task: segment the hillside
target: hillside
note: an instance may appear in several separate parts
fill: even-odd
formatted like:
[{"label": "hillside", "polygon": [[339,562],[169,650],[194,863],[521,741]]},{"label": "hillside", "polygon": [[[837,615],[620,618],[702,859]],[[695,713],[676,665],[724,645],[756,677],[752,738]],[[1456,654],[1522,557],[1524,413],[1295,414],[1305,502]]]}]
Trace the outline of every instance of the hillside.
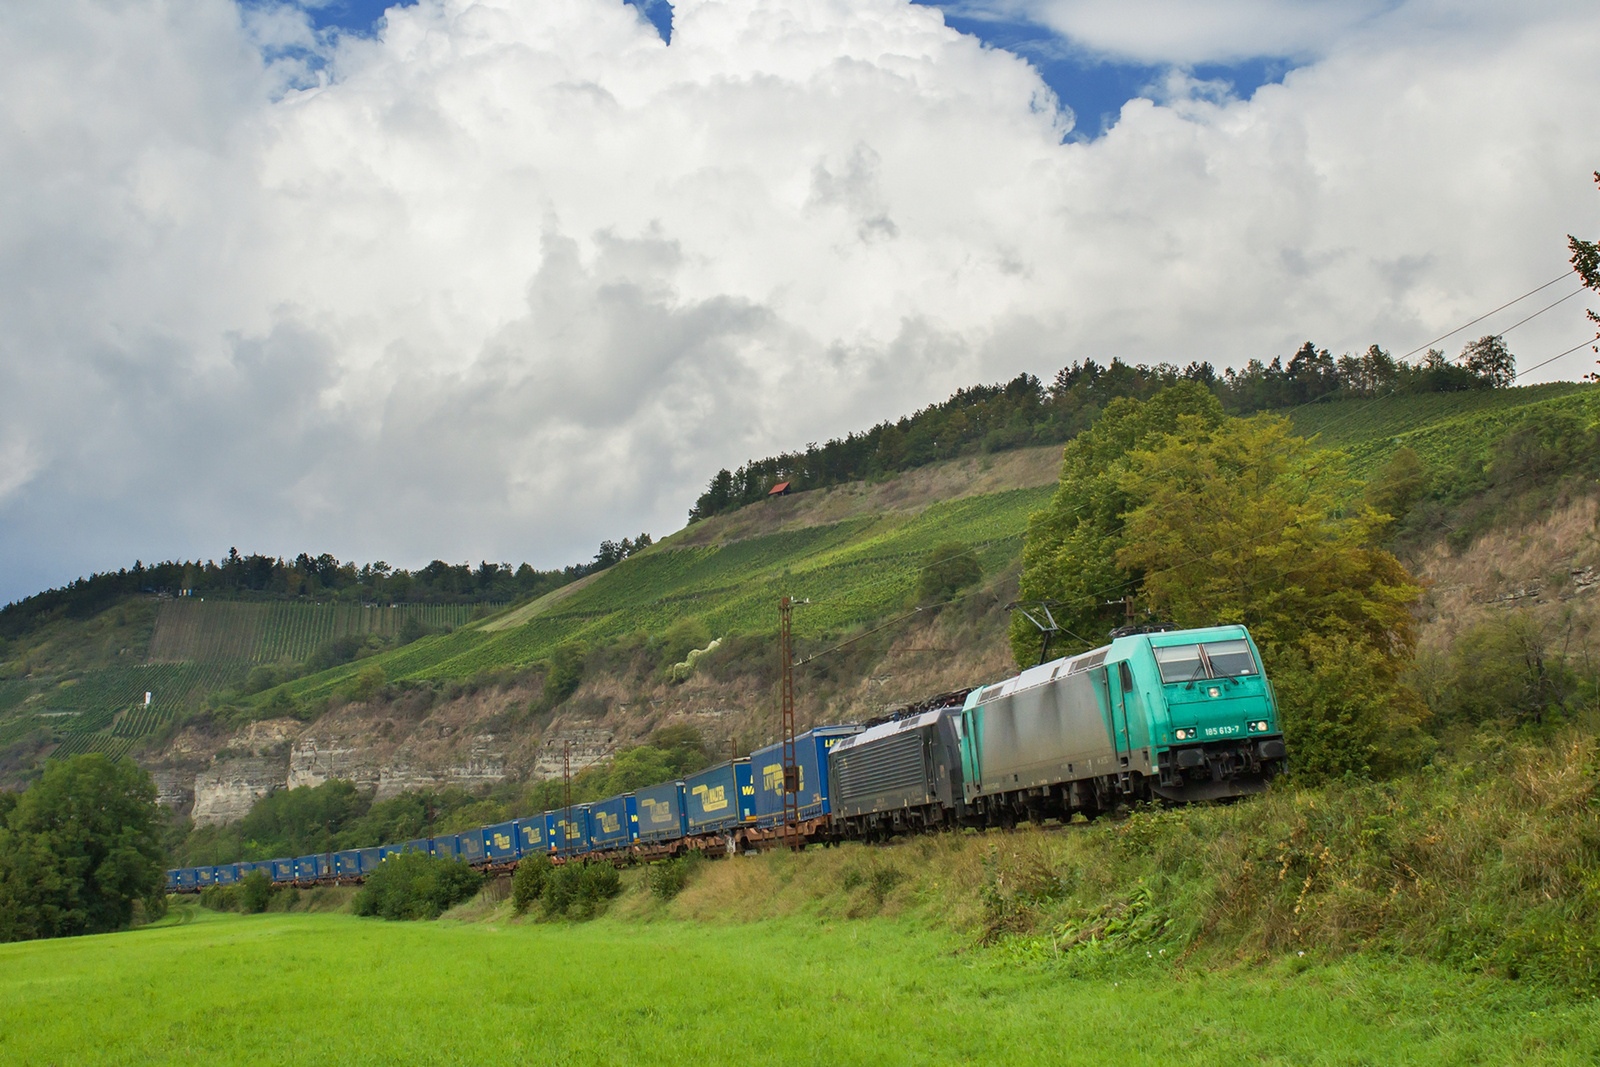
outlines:
[{"label": "hillside", "polygon": [[[873,482],[858,482],[778,497],[696,523],[616,565],[525,603],[473,619],[470,607],[136,600],[8,649],[0,699],[0,770],[15,780],[51,751],[132,752],[156,773],[168,801],[208,822],[236,817],[271,788],[341,777],[374,786],[383,797],[421,786],[476,785],[559,773],[564,748],[580,768],[663,725],[683,722],[742,750],[772,737],[777,599],[784,594],[810,600],[794,614],[802,655],[816,652],[911,610],[919,567],[931,547],[954,540],[974,547],[985,573],[980,588],[957,604],[908,618],[800,670],[801,721],[865,717],[892,705],[991,678],[1010,669],[1004,632],[1028,517],[1051,497],[1058,448],[1047,447],[964,457]],[[1297,428],[1349,453],[1356,472],[1370,475],[1403,445],[1441,466],[1487,452],[1519,420],[1568,414],[1595,421],[1600,390],[1574,383],[1518,389],[1318,402],[1290,412]],[[575,647],[585,651],[570,699],[544,699],[549,665]],[[1506,589],[1434,597],[1435,628]],[[1528,568],[1563,568],[1585,549],[1569,534]],[[667,668],[716,637],[722,641],[681,684],[669,679]],[[1421,561],[1443,575],[1455,556],[1446,552]]]}]

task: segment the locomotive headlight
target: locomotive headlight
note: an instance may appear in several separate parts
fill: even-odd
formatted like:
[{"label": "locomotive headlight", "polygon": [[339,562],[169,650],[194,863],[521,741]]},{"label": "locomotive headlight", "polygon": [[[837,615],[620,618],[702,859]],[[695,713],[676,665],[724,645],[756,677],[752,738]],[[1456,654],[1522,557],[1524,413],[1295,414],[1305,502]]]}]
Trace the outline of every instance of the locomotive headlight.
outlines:
[{"label": "locomotive headlight", "polygon": [[1190,728],[1179,728],[1174,731],[1175,738],[1178,740],[1192,740],[1196,735],[1196,729],[1192,727]]},{"label": "locomotive headlight", "polygon": [[1267,732],[1269,729],[1269,723],[1264,720],[1258,720],[1248,723],[1248,728],[1250,732]]}]

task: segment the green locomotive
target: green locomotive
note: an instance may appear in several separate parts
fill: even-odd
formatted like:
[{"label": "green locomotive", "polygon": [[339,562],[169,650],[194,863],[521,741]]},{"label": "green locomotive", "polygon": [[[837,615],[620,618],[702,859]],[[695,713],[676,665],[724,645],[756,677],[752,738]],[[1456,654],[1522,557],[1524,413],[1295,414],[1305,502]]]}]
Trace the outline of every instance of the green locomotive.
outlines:
[{"label": "green locomotive", "polygon": [[968,695],[959,720],[965,823],[1008,826],[1020,819],[1069,818],[1077,812],[1091,816],[1125,802],[1161,798],[1176,801],[1212,800],[1259,792],[1284,765],[1286,754],[1273,688],[1263,672],[1258,650],[1244,626],[1228,625],[1189,630],[1163,629],[1118,633],[1109,646],[1036,666],[1000,683],[975,689]]}]

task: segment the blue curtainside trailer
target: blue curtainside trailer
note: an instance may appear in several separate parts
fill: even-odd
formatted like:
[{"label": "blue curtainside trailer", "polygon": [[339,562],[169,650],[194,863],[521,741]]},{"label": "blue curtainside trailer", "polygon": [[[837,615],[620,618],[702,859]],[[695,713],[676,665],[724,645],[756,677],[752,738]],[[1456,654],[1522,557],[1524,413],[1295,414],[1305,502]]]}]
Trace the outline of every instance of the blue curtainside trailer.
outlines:
[{"label": "blue curtainside trailer", "polygon": [[684,782],[677,780],[637,791],[635,796],[638,820],[638,838],[639,842],[662,843],[678,839],[686,835],[684,792]]},{"label": "blue curtainside trailer", "polygon": [[566,856],[580,854],[589,850],[591,837],[589,812],[591,806],[586,803],[556,810],[547,814],[547,826],[557,855]]},{"label": "blue curtainside trailer", "polygon": [[457,857],[463,862],[470,864],[483,864],[487,858],[485,835],[485,828],[481,827],[459,833],[457,837]]},{"label": "blue curtainside trailer", "polygon": [[751,782],[750,759],[742,757],[736,760],[723,762],[689,777],[684,781],[687,830],[689,834],[714,833],[736,828],[754,819],[754,789]]},{"label": "blue curtainside trailer", "polygon": [[493,863],[504,863],[517,859],[521,852],[518,832],[514,821],[485,827],[484,831],[486,858]]},{"label": "blue curtainside trailer", "polygon": [[549,841],[545,816],[541,815],[518,819],[513,821],[519,856],[531,855],[548,851]]},{"label": "blue curtainside trailer", "polygon": [[[829,813],[829,795],[828,752],[838,742],[861,732],[859,725],[817,727],[797,736],[795,743],[795,761],[798,774],[798,819],[803,820],[814,819]],[[771,827],[785,820],[783,744],[779,743],[754,751],[751,756],[755,817],[758,826]]]},{"label": "blue curtainside trailer", "polygon": [[627,793],[594,803],[591,808],[591,847],[597,850],[609,850],[629,846],[638,835],[638,814],[635,794]]},{"label": "blue curtainside trailer", "polygon": [[333,855],[333,876],[340,879],[358,877],[362,874],[360,858],[360,854],[358,850],[339,851]]},{"label": "blue curtainside trailer", "polygon": [[430,852],[434,857],[453,860],[460,858],[457,835],[443,835],[430,839]]},{"label": "blue curtainside trailer", "polygon": [[269,861],[270,875],[274,883],[289,883],[296,880],[296,865],[295,860],[288,858],[280,858]]}]

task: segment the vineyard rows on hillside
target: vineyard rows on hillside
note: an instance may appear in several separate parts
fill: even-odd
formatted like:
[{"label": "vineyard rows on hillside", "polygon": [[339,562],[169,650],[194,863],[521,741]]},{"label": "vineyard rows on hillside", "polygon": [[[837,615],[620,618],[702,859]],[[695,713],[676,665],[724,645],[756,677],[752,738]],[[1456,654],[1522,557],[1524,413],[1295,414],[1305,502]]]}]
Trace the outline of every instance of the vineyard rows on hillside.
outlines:
[{"label": "vineyard rows on hillside", "polygon": [[1481,448],[1527,417],[1562,411],[1593,418],[1600,390],[1580,383],[1555,383],[1516,389],[1427,394],[1332,401],[1295,410],[1291,415],[1296,432],[1306,436],[1320,434],[1319,445],[1343,450],[1351,456],[1351,472],[1365,478],[1397,448],[1409,445],[1427,463],[1438,465],[1451,464],[1464,449]]},{"label": "vineyard rows on hillside", "polygon": [[[134,741],[157,733],[181,712],[197,703],[208,693],[239,681],[246,667],[237,663],[135,665],[94,670],[45,688],[33,681],[16,680],[0,683],[0,714],[7,715],[0,725],[0,743],[7,743],[42,727],[61,740],[55,754],[66,755],[86,751],[101,751],[116,755],[124,754]],[[150,704],[145,704],[145,694],[150,693]]]},{"label": "vineyard rows on hillside", "polygon": [[456,628],[469,620],[478,608],[473,605],[448,605],[438,604],[378,606],[337,603],[324,604],[287,602],[251,603],[181,599],[162,603],[150,644],[149,659],[154,662],[205,662],[226,661],[246,663],[303,662],[317,647],[333,639],[351,634],[391,636],[397,633],[405,619],[414,618],[430,629]]}]

